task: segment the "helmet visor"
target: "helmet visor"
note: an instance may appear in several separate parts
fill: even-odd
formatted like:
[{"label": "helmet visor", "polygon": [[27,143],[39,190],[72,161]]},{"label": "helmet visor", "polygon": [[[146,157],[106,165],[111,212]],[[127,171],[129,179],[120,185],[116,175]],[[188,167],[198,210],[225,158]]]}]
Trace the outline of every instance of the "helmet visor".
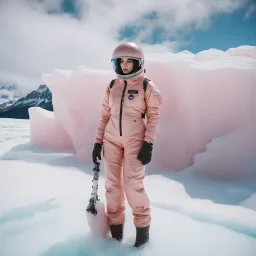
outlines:
[{"label": "helmet visor", "polygon": [[124,75],[124,74],[121,67],[120,62],[121,64],[121,59],[123,58],[127,58],[132,60],[134,65],[133,64],[133,69],[130,73],[130,74],[135,73],[141,69],[142,68],[142,64],[143,64],[141,60],[141,59],[133,57],[125,56],[120,56],[116,57],[111,60],[113,65],[113,68],[116,73],[120,75]]}]

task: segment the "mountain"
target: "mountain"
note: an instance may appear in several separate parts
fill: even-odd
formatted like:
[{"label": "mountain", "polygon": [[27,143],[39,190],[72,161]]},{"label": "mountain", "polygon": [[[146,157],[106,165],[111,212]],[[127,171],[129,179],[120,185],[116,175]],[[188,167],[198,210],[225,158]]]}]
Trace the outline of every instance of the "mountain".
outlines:
[{"label": "mountain", "polygon": [[13,104],[12,105],[10,101],[0,105],[0,118],[10,118],[25,119],[29,119],[28,109],[31,107],[35,107],[37,106],[46,109],[46,110],[53,111],[52,100],[52,94],[49,89],[46,85],[40,85],[38,89],[33,91],[26,96],[19,99]]}]

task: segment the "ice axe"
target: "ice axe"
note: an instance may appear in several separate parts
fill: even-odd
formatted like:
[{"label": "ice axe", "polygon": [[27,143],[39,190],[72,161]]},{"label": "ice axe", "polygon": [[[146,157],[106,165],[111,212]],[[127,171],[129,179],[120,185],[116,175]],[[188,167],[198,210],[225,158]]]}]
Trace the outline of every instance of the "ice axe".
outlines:
[{"label": "ice axe", "polygon": [[100,163],[96,161],[94,164],[95,165],[93,169],[94,175],[93,174],[91,198],[89,199],[89,203],[86,210],[87,212],[87,221],[90,227],[92,235],[95,237],[103,238],[106,237],[109,231],[109,228],[107,215],[105,211],[105,207],[104,203],[100,202],[99,203],[100,199],[98,197],[98,183],[100,170],[99,165],[100,167]]},{"label": "ice axe", "polygon": [[96,201],[99,201],[98,194],[97,195],[98,189],[98,182],[100,169],[99,168],[100,163],[98,162],[94,162],[95,166],[93,170],[94,172],[94,174],[92,182],[93,182],[92,189],[91,197],[89,201],[89,203],[87,207],[86,211],[95,215],[97,214],[97,211],[95,207]]}]

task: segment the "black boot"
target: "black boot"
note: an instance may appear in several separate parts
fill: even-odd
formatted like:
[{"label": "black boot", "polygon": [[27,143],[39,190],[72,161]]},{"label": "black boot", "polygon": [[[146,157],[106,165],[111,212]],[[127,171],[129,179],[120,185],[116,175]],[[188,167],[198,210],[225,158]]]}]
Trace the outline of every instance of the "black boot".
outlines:
[{"label": "black boot", "polygon": [[134,246],[135,247],[139,247],[143,245],[149,241],[149,227],[151,226],[140,228],[136,227],[136,240]]},{"label": "black boot", "polygon": [[122,224],[118,224],[120,225],[110,225],[110,229],[112,237],[113,238],[118,239],[116,240],[121,241],[123,238],[123,229],[124,225]]}]

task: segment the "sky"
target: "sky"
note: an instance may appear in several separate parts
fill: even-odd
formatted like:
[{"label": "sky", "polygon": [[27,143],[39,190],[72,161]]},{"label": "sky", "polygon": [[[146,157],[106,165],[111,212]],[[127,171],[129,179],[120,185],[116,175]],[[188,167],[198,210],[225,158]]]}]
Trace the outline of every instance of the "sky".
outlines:
[{"label": "sky", "polygon": [[126,40],[133,41],[141,45],[146,55],[153,52],[176,52],[187,50],[195,54],[204,50],[215,48],[225,51],[232,47],[237,47],[241,45],[256,45],[256,34],[253,29],[256,23],[256,3],[252,0],[161,0],[128,1],[118,0],[1,0],[0,4],[0,84],[13,83],[18,84],[20,92],[24,94],[40,86],[42,74],[49,73],[54,69],[73,69],[80,65],[100,69],[111,69],[111,56],[114,49],[120,42]]}]

